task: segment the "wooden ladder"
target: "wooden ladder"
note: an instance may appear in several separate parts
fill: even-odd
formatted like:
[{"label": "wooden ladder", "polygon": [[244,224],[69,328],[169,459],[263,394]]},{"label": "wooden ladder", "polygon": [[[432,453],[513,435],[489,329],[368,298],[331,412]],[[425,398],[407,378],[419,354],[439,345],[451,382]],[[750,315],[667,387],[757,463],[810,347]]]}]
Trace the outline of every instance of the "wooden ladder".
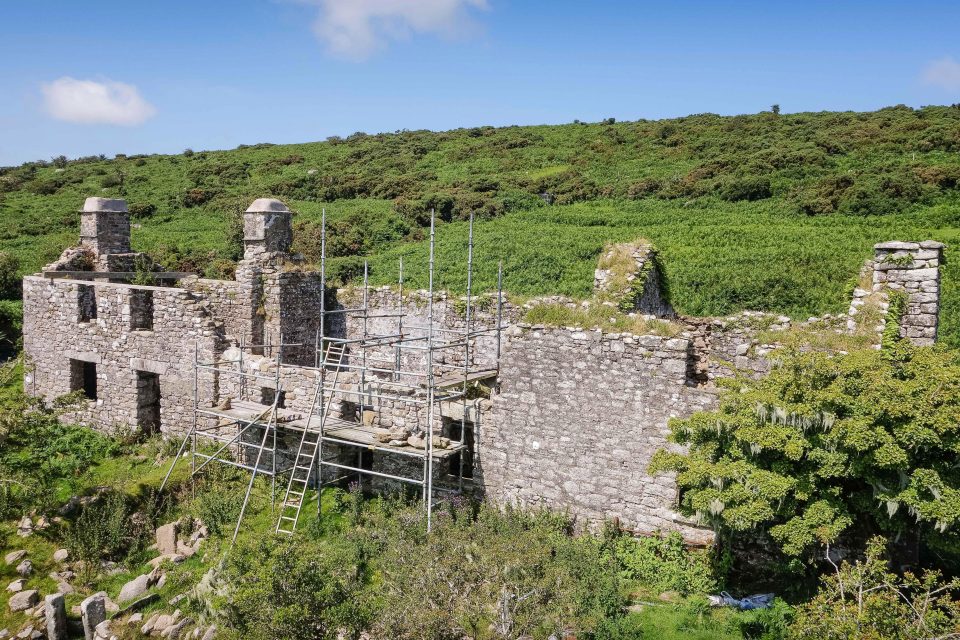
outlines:
[{"label": "wooden ladder", "polygon": [[[323,380],[319,380],[316,388],[311,411],[307,418],[306,423],[294,462],[287,488],[281,506],[276,528],[276,533],[292,534],[295,530],[301,513],[313,468],[316,463],[326,419],[329,412],[346,351],[345,345],[335,344],[328,347],[321,367],[326,367],[332,364],[332,359],[336,358],[336,367],[332,389],[325,405],[321,401],[323,390]],[[319,430],[311,429],[314,410],[320,402],[320,421]]]}]

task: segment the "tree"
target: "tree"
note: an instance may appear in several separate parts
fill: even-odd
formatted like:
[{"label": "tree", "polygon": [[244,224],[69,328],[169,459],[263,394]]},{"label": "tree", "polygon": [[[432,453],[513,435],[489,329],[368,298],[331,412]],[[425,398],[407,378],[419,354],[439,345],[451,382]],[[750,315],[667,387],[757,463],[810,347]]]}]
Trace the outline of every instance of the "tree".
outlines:
[{"label": "tree", "polygon": [[671,440],[690,447],[687,454],[658,451],[650,465],[653,472],[675,471],[682,494],[682,511],[709,523],[721,534],[760,528],[766,529],[788,555],[801,556],[819,544],[830,544],[852,530],[911,535],[921,524],[944,532],[960,520],[960,471],[955,460],[960,448],[960,361],[956,352],[912,345],[901,339],[879,351],[871,349],[843,354],[785,351],[768,377],[757,381],[733,380],[722,396],[719,409],[671,421]]},{"label": "tree", "polygon": [[779,115],[781,110],[780,105],[775,103],[775,104],[771,105],[771,112],[775,115]]},{"label": "tree", "polygon": [[925,640],[935,638],[955,638],[960,630],[960,602],[954,598],[960,585],[960,579],[945,580],[935,571],[915,575],[909,572],[901,577],[888,571],[883,538],[874,538],[868,542],[864,559],[853,563],[844,562],[824,577],[821,587],[816,597],[798,608],[789,635],[797,640],[842,640],[850,638],[882,638],[892,640]]}]

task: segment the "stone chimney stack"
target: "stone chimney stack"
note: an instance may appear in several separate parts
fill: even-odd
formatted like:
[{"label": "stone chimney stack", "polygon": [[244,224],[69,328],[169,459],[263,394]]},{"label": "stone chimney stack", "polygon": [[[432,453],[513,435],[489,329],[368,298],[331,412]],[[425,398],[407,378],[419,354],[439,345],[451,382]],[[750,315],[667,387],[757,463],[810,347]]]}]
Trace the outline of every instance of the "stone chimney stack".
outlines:
[{"label": "stone chimney stack", "polygon": [[90,249],[98,256],[114,254],[127,254],[131,252],[130,243],[130,222],[126,201],[122,199],[112,199],[97,197],[87,198],[81,211],[81,223],[80,242],[81,246]]},{"label": "stone chimney stack", "polygon": [[900,323],[902,336],[919,345],[926,346],[933,345],[937,336],[940,295],[940,278],[939,267],[943,260],[944,244],[930,240],[919,242],[885,242],[874,245],[875,257],[873,264],[873,291],[885,289],[904,291],[907,295],[907,305]]},{"label": "stone chimney stack", "polygon": [[253,202],[244,214],[244,258],[249,259],[265,253],[288,253],[292,244],[292,213],[284,203],[279,200],[266,198],[259,198]]}]

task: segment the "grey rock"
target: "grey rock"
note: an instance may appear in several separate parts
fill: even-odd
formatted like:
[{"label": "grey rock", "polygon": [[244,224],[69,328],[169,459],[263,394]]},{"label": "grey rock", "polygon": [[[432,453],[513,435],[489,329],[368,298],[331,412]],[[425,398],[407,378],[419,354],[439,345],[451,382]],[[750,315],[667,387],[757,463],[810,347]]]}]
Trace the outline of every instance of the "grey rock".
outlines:
[{"label": "grey rock", "polygon": [[69,551],[66,549],[59,549],[53,553],[53,558],[55,562],[61,563],[66,562],[69,557]]},{"label": "grey rock", "polygon": [[161,636],[169,638],[173,640],[180,638],[186,628],[194,623],[193,618],[187,617],[165,629],[161,634]]},{"label": "grey rock", "polygon": [[171,522],[160,527],[155,531],[157,549],[161,555],[173,555],[178,553],[177,544],[177,537],[179,526],[179,522]]},{"label": "grey rock", "polygon": [[24,558],[27,554],[27,550],[18,550],[8,553],[5,557],[5,561],[7,565],[12,565],[17,563]]},{"label": "grey rock", "polygon": [[16,568],[16,572],[23,577],[27,577],[32,574],[33,566],[31,560],[25,559],[18,564]]},{"label": "grey rock", "polygon": [[16,593],[9,598],[8,605],[11,612],[20,612],[25,611],[35,606],[40,600],[39,593],[35,590],[27,590]]},{"label": "grey rock", "polygon": [[144,595],[150,587],[151,583],[151,578],[149,574],[143,574],[128,582],[122,587],[118,597],[118,602],[122,603],[134,600]]},{"label": "grey rock", "polygon": [[25,578],[20,578],[13,581],[7,586],[6,590],[14,593],[22,591],[25,585]]},{"label": "grey rock", "polygon": [[95,594],[80,602],[81,614],[83,631],[85,640],[94,640],[96,635],[96,629],[99,624],[103,622],[106,618],[105,597],[101,594]]},{"label": "grey rock", "polygon": [[67,640],[67,619],[64,595],[59,593],[46,596],[44,602],[44,613],[48,640]]}]

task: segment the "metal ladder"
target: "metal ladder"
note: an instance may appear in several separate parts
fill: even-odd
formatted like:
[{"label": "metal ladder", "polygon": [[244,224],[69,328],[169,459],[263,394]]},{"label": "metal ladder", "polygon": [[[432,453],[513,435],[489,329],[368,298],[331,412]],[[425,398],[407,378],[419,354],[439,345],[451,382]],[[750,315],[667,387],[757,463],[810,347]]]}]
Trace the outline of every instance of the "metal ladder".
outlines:
[{"label": "metal ladder", "polygon": [[[276,533],[292,534],[296,528],[303,505],[312,471],[316,461],[327,416],[329,412],[346,351],[345,345],[335,344],[328,347],[322,366],[327,368],[331,363],[331,357],[336,358],[336,368],[330,394],[325,405],[322,404],[323,380],[318,381],[310,412],[304,429],[280,511],[276,527]],[[318,403],[321,403],[319,430],[311,430],[313,413]]]}]

